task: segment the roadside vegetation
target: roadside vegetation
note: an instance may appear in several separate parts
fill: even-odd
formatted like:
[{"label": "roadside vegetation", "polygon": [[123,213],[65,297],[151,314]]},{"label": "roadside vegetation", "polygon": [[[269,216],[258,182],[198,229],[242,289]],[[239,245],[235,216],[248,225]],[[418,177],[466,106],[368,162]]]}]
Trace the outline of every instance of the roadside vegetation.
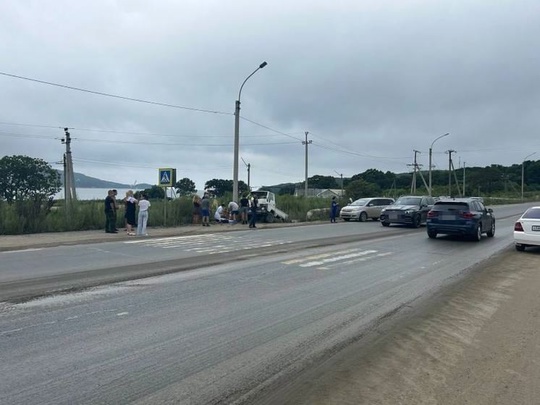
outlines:
[{"label": "roadside vegetation", "polygon": [[[103,200],[87,201],[74,201],[66,207],[64,200],[53,200],[53,196],[61,189],[61,178],[44,160],[21,156],[6,157],[0,158],[0,235],[104,229],[105,220]],[[411,173],[397,174],[370,169],[347,179],[337,179],[331,176],[314,176],[308,179],[309,188],[343,190],[345,196],[339,199],[340,207],[346,206],[349,201],[364,197],[397,197],[411,193]],[[483,197],[486,206],[521,202],[521,164],[508,167],[494,165],[484,168],[467,168],[467,195]],[[178,198],[166,199],[164,190],[156,185],[145,191],[151,202],[148,227],[173,227],[190,225],[192,221],[192,196],[195,191],[195,184],[188,178],[183,178],[174,185]],[[276,206],[288,214],[291,221],[299,222],[306,221],[310,212],[309,220],[327,220],[331,198],[293,196],[294,190],[304,190],[304,183],[273,186],[262,188],[276,193]],[[525,171],[526,179],[522,201],[538,201],[540,197],[540,161],[528,162]],[[438,170],[433,172],[433,196],[457,195],[461,194],[462,180],[456,176],[454,184],[448,185],[448,171]],[[227,204],[232,199],[232,180],[212,179],[205,184],[205,188],[212,190],[213,197],[212,204],[214,210],[221,203]],[[124,207],[120,200],[116,226],[121,229],[125,226],[124,219]],[[418,180],[416,195],[426,194],[426,187]],[[247,185],[239,181],[240,193],[247,193]]]}]

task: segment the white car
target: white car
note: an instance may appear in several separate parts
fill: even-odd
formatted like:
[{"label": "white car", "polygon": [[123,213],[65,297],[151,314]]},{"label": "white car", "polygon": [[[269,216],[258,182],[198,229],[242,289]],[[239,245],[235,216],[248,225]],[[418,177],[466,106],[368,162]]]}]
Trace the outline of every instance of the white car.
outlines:
[{"label": "white car", "polygon": [[352,202],[340,210],[340,218],[346,221],[355,220],[360,222],[364,222],[369,218],[374,220],[378,220],[382,209],[394,203],[394,199],[383,197],[378,197],[374,198],[363,198]]},{"label": "white car", "polygon": [[527,209],[514,225],[514,241],[516,250],[520,251],[524,251],[526,247],[535,246],[540,246],[540,205]]}]

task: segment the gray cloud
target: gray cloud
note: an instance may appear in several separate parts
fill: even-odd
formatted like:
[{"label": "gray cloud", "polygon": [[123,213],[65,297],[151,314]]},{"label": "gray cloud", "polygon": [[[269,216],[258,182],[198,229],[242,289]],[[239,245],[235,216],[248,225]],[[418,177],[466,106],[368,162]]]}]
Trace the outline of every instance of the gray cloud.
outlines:
[{"label": "gray cloud", "polygon": [[[447,167],[446,149],[457,149],[456,159],[470,166],[520,163],[524,156],[540,148],[537,133],[540,122],[537,107],[540,100],[540,62],[539,57],[540,3],[533,1],[360,1],[280,1],[264,4],[247,1],[95,1],[88,4],[68,1],[12,1],[0,4],[0,71],[118,95],[227,113],[215,114],[131,102],[0,76],[3,93],[0,112],[0,122],[49,126],[53,128],[0,124],[0,148],[2,155],[25,154],[55,162],[61,160],[63,147],[59,140],[64,125],[72,128],[75,171],[113,181],[156,182],[158,167],[177,167],[180,176],[192,178],[199,188],[211,178],[232,178],[234,103],[243,80],[265,59],[269,64],[246,83],[242,93],[242,116],[271,129],[241,120],[241,156],[252,165],[252,185],[302,181],[304,177],[304,131],[310,131],[309,174],[350,176],[370,168],[400,172],[409,170],[414,148],[423,152],[418,158],[427,169],[427,151],[434,138],[448,131],[452,135],[437,142],[433,159],[438,167]],[[245,182],[248,176],[241,161],[240,176]]]}]

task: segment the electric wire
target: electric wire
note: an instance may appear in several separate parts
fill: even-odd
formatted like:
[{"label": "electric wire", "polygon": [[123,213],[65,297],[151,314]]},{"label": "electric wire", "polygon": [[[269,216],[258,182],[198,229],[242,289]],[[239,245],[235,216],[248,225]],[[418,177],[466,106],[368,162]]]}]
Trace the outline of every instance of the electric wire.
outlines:
[{"label": "electric wire", "polygon": [[0,72],[0,75],[13,78],[29,81],[61,88],[83,92],[91,94],[109,97],[113,98],[142,103],[161,106],[185,110],[199,112],[223,115],[235,115],[232,113],[215,110],[202,109],[198,108],[182,106],[172,104],[153,101],[123,96],[76,87],[32,78],[17,75],[4,72]]}]

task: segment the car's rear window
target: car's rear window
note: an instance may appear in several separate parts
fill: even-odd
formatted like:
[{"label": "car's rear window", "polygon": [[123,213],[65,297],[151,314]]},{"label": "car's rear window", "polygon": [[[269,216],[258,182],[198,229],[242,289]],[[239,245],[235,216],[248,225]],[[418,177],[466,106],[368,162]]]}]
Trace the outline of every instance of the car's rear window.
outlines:
[{"label": "car's rear window", "polygon": [[535,219],[540,219],[540,209],[536,208],[530,208],[524,213],[522,217],[524,218]]},{"label": "car's rear window", "polygon": [[462,211],[468,211],[469,207],[467,203],[455,202],[457,203],[449,202],[436,202],[433,208],[435,210],[445,211],[447,210]]},{"label": "car's rear window", "polygon": [[419,205],[421,201],[421,198],[409,197],[404,197],[398,199],[395,204],[398,205]]}]

